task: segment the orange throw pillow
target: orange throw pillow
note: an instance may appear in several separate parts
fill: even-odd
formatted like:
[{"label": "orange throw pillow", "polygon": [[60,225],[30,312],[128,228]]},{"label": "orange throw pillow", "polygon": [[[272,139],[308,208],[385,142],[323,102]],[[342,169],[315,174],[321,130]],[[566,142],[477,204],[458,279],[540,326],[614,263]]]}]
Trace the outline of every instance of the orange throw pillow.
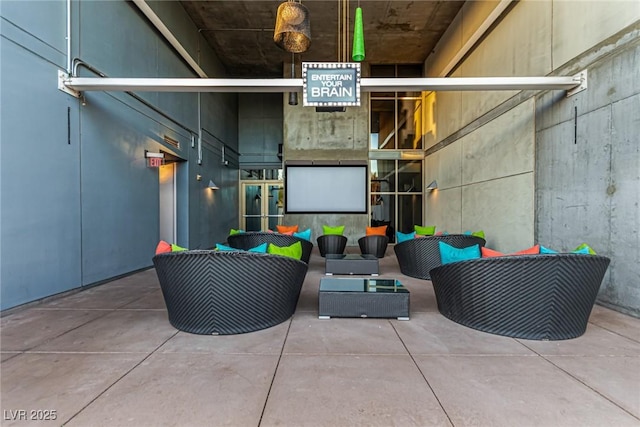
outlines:
[{"label": "orange throw pillow", "polygon": [[172,246],[168,242],[161,240],[158,244],[156,248],[155,255],[168,252],[172,252]]},{"label": "orange throw pillow", "polygon": [[367,236],[372,235],[386,235],[387,225],[382,225],[384,226],[370,227],[366,227],[366,234]]},{"label": "orange throw pillow", "polygon": [[290,226],[280,225],[278,225],[276,226],[279,233],[284,233],[282,234],[289,232],[298,232],[298,225]]},{"label": "orange throw pillow", "polygon": [[482,258],[486,258],[502,256],[504,255],[504,253],[491,249],[485,247],[481,247],[481,256]]},{"label": "orange throw pillow", "polygon": [[536,245],[532,247],[527,249],[526,249],[513,253],[513,255],[517,255],[534,254],[539,254],[540,252],[540,245]]}]

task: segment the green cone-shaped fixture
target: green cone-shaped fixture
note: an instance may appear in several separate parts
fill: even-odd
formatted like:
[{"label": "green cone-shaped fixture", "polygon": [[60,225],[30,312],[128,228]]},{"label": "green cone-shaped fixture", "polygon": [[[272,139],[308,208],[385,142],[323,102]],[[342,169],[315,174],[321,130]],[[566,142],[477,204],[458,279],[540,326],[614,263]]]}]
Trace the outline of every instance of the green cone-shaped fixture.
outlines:
[{"label": "green cone-shaped fixture", "polygon": [[364,60],[365,58],[364,31],[363,26],[363,19],[362,8],[358,7],[356,9],[353,42],[352,57],[353,61],[359,62]]}]

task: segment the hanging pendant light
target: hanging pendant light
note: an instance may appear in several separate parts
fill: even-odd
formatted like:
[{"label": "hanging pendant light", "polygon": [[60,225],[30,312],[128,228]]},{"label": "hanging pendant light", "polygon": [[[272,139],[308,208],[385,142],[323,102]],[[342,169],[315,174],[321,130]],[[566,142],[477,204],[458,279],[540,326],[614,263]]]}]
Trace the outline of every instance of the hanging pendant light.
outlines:
[{"label": "hanging pendant light", "polygon": [[362,8],[358,6],[356,9],[353,41],[352,56],[353,61],[360,62],[365,59],[364,32],[363,25],[363,19]]},{"label": "hanging pendant light", "polygon": [[[292,106],[298,105],[298,96],[297,92],[289,92],[289,97],[288,104]],[[292,53],[291,58],[291,78],[295,78],[295,54]]]},{"label": "hanging pendant light", "polygon": [[309,48],[311,41],[309,13],[307,8],[299,2],[292,0],[287,0],[278,7],[273,40],[279,47],[288,52],[295,53],[303,53]]}]

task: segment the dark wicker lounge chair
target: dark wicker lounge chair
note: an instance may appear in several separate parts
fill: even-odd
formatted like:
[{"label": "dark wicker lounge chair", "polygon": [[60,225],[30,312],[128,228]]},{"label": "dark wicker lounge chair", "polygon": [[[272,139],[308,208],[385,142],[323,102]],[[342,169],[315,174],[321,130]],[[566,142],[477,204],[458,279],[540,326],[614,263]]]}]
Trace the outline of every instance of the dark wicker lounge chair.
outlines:
[{"label": "dark wicker lounge chair", "polygon": [[388,245],[389,239],[386,235],[371,235],[362,237],[358,241],[359,246],[362,254],[370,254],[374,255],[379,258],[383,258],[385,256]]},{"label": "dark wicker lounge chair", "polygon": [[590,314],[610,260],[602,255],[554,254],[550,255],[529,255],[483,258],[446,264],[432,270],[431,275],[439,312],[451,320],[474,329],[499,335],[534,340],[560,340],[578,337],[585,332]]},{"label": "dark wicker lounge chair", "polygon": [[313,248],[313,243],[305,239],[285,234],[266,232],[244,232],[228,236],[227,243],[232,247],[239,249],[247,250],[264,243],[271,243],[277,246],[289,246],[299,241],[302,243],[302,256],[301,260],[308,264]]},{"label": "dark wicker lounge chair", "polygon": [[348,240],[346,236],[340,235],[320,235],[317,239],[318,248],[321,256],[323,257],[327,254],[343,254],[346,248],[347,242]]},{"label": "dark wicker lounge chair", "polygon": [[239,334],[267,328],[283,322],[291,317],[295,310],[301,289],[308,267],[306,263],[290,258],[275,255],[229,251],[191,250],[156,255],[153,260],[167,308],[170,323],[179,330],[196,334]]},{"label": "dark wicker lounge chair", "polygon": [[448,235],[443,235],[422,237],[411,239],[395,245],[394,250],[402,273],[412,277],[429,280],[431,279],[430,270],[441,265],[440,251],[438,242],[441,241],[457,248],[463,248],[475,245],[484,246],[485,240],[477,236],[458,234],[452,234]]}]

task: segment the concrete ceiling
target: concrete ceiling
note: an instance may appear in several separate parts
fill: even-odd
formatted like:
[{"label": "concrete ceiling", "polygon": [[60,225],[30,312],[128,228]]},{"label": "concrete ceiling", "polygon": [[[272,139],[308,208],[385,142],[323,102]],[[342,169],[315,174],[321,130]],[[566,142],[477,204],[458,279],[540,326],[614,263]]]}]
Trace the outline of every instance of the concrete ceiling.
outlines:
[{"label": "concrete ceiling", "polygon": [[[273,32],[279,0],[220,0],[214,1],[186,0],[180,2],[223,63],[230,77],[283,77],[283,64],[291,60],[291,54],[280,49],[273,41]],[[348,2],[350,11],[349,40],[353,37],[353,20],[358,2],[363,10],[366,55],[365,62],[372,64],[422,64],[461,8],[465,1],[422,0],[412,1],[365,0],[352,0]],[[341,3],[337,0],[306,0],[302,2],[309,9],[312,42],[308,51],[296,56],[296,61],[321,62],[338,61],[338,12]]]}]

